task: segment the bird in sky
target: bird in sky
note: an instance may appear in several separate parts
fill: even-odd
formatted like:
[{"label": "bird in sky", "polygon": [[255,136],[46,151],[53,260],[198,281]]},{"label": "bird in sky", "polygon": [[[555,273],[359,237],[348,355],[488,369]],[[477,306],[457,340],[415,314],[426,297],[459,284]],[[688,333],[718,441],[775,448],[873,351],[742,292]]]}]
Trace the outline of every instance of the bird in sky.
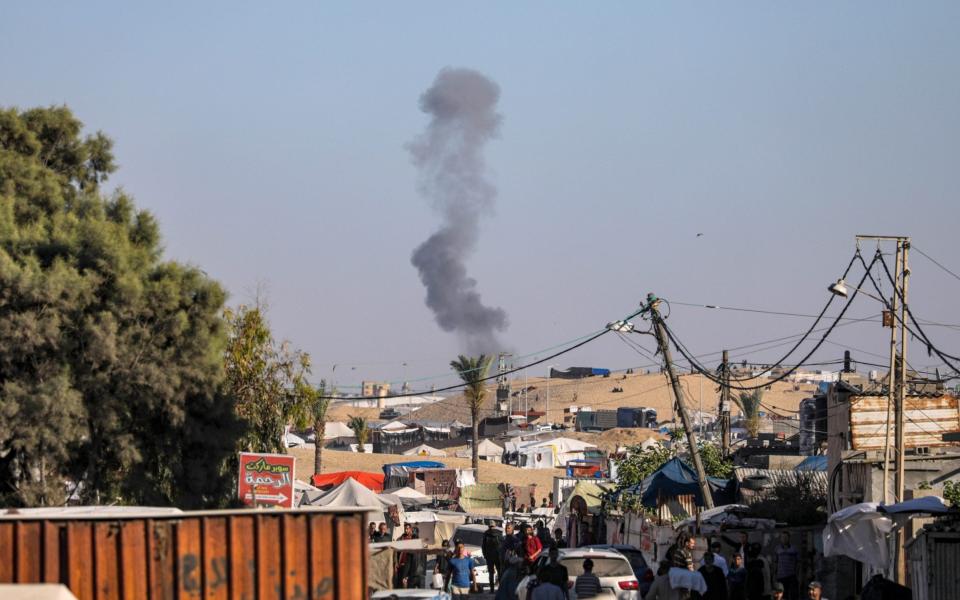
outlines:
[{"label": "bird in sky", "polygon": [[697,233],[696,236],[697,237],[701,237],[705,234],[701,233]]}]

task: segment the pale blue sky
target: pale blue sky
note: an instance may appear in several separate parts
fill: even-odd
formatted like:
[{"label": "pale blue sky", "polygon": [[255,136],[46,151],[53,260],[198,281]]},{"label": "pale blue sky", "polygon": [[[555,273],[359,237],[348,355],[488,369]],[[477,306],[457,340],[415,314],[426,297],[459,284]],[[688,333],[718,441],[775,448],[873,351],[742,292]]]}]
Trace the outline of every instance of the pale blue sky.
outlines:
[{"label": "pale blue sky", "polygon": [[[409,254],[439,223],[415,188],[416,173],[403,146],[425,127],[417,99],[445,65],[476,68],[501,85],[502,134],[487,150],[492,179],[499,189],[496,214],[484,221],[481,242],[469,265],[486,302],[507,309],[512,323],[504,338],[522,355],[583,335],[630,311],[649,290],[674,300],[816,313],[853,250],[855,233],[900,233],[956,271],[960,266],[955,240],[960,217],[960,4],[953,2],[528,3],[258,3],[233,1],[134,7],[134,3],[6,2],[0,17],[0,104],[24,107],[67,103],[87,125],[113,136],[121,169],[112,180],[160,218],[168,256],[198,265],[229,288],[233,304],[249,300],[258,283],[267,284],[274,332],[313,354],[317,379],[338,362],[337,381],[345,385],[366,378],[408,378],[445,372],[458,342],[434,324]],[[809,320],[675,308],[670,324],[695,352],[709,352],[802,331]],[[915,254],[911,292],[914,310],[924,318],[954,323],[960,283]],[[620,368],[647,362],[610,335],[558,363]],[[870,323],[839,329],[835,339],[883,355],[886,333]],[[930,330],[947,350],[960,351],[960,334],[953,328]],[[858,317],[876,310],[866,299],[850,311]],[[837,358],[842,349],[828,346],[819,357]],[[774,351],[749,358],[772,360]]]}]

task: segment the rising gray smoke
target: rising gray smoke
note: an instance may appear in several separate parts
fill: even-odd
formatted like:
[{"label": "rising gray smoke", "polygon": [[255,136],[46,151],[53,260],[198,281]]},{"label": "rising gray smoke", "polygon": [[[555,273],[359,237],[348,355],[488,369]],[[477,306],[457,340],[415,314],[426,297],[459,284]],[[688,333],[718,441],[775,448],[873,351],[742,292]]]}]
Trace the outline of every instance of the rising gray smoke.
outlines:
[{"label": "rising gray smoke", "polygon": [[443,218],[442,226],[414,251],[411,259],[427,291],[426,302],[443,330],[457,333],[468,354],[495,353],[503,349],[495,332],[505,330],[508,324],[506,312],[500,308],[484,306],[476,289],[477,281],[468,276],[464,262],[478,242],[480,216],[492,211],[496,190],[485,177],[484,146],[497,132],[502,117],[495,110],[499,95],[498,85],[474,70],[446,68],[439,72],[432,86],[420,97],[420,108],[432,118],[424,133],[408,146],[420,176],[419,189]]}]

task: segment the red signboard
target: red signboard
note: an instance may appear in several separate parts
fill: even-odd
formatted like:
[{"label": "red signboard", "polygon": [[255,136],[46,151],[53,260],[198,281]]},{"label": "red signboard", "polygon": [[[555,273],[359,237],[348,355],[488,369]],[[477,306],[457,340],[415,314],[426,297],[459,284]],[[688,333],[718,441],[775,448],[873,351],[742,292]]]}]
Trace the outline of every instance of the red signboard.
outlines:
[{"label": "red signboard", "polygon": [[253,506],[274,506],[293,508],[294,496],[294,472],[295,460],[293,456],[285,455],[254,453],[240,453],[239,462],[238,495],[242,503]]}]

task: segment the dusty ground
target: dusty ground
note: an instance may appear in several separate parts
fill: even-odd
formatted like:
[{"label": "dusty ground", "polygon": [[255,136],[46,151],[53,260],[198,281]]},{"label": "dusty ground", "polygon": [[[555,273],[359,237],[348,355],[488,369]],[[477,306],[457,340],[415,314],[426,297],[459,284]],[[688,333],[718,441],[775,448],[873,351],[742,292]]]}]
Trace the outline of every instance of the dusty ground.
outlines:
[{"label": "dusty ground", "polygon": [[[595,377],[578,380],[565,380],[538,378],[528,379],[525,386],[523,379],[511,381],[512,391],[521,393],[511,398],[514,411],[528,405],[531,410],[546,411],[549,395],[549,411],[545,421],[550,422],[562,422],[564,408],[571,406],[589,406],[596,410],[607,410],[622,407],[646,407],[655,408],[661,421],[671,419],[673,400],[672,392],[664,374],[612,374],[609,378]],[[718,401],[717,386],[703,376],[681,375],[681,383],[686,393],[688,410],[698,410],[702,402],[704,413],[715,413]],[[438,403],[423,407],[410,417],[425,420],[451,421],[455,419],[469,423],[470,413],[462,396],[454,396]],[[764,393],[763,403],[776,409],[796,411],[801,400],[811,395],[815,385],[802,385],[796,391],[793,384],[780,382]],[[480,416],[492,414],[494,407],[494,391],[491,387]],[[755,380],[742,383],[752,385],[766,380]],[[622,388],[624,392],[613,392],[613,388]],[[523,399],[522,389],[526,389],[526,400]]]}]

